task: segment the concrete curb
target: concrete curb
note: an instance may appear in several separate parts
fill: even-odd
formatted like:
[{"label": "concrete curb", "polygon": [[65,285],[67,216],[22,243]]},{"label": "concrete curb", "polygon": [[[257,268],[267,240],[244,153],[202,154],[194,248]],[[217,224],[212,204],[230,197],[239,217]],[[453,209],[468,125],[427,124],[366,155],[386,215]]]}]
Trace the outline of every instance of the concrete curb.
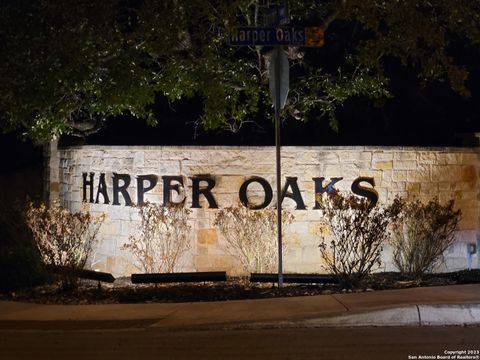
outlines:
[{"label": "concrete curb", "polygon": [[480,304],[465,304],[456,306],[446,305],[418,305],[419,313],[419,322],[421,326],[439,326],[446,325],[444,326],[455,325],[480,325]]},{"label": "concrete curb", "polygon": [[448,305],[412,305],[382,310],[378,310],[362,313],[297,321],[284,321],[228,325],[223,328],[227,329],[250,329],[273,328],[310,328],[333,327],[417,327],[440,326],[471,326],[480,325],[480,304],[450,304]]},{"label": "concrete curb", "polygon": [[480,325],[480,284],[403,289],[373,292],[265,299],[183,303],[119,304],[87,305],[45,305],[28,303],[0,301],[0,328],[24,328],[42,326],[52,328],[56,326],[71,328],[77,326],[87,329],[89,321],[94,329],[103,326],[111,327],[124,326],[130,327],[135,326],[159,329],[186,329],[199,328],[220,329],[303,327],[406,326],[445,326]]},{"label": "concrete curb", "polygon": [[371,311],[371,312],[347,315],[330,318],[304,320],[304,326],[309,327],[348,327],[371,326],[419,326],[419,319],[418,308],[415,304],[410,306],[402,307],[391,309]]},{"label": "concrete curb", "polygon": [[333,327],[386,326],[455,326],[480,325],[480,304],[458,304],[454,305],[414,305],[392,309],[374,311],[361,314],[354,314],[330,318],[316,319],[306,320],[304,325],[308,327],[322,327],[320,326]]},{"label": "concrete curb", "polygon": [[458,305],[413,305],[400,307],[392,309],[380,310],[364,313],[347,315],[330,318],[311,319],[303,321],[302,325],[306,327],[350,327],[373,326],[451,326],[480,325],[480,304],[460,304]]}]

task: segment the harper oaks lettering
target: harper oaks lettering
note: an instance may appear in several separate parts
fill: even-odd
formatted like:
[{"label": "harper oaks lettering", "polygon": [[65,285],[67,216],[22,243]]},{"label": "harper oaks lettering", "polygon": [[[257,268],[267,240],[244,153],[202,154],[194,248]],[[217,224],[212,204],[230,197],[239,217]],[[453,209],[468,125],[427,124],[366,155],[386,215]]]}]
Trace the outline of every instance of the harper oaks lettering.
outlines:
[{"label": "harper oaks lettering", "polygon": [[[98,176],[98,184],[94,190],[95,173],[82,173],[83,181],[83,201],[88,203],[120,205],[120,196],[125,206],[133,205],[128,189],[132,181],[132,177],[128,174],[113,173],[111,189],[107,187],[106,174],[101,172]],[[244,206],[254,210],[266,208],[273,200],[273,188],[265,178],[256,176],[250,178],[243,183],[239,190],[239,199]],[[200,201],[200,196],[204,197],[208,203],[208,207],[212,209],[219,208],[213,192],[216,182],[214,176],[202,175],[188,177],[191,183],[191,208],[201,208]],[[185,183],[186,178],[182,176],[162,176],[163,188],[163,203],[182,203],[186,202]],[[354,194],[367,198],[375,205],[378,200],[378,192],[374,189],[375,183],[372,177],[360,177],[352,182],[351,189]],[[296,202],[296,209],[301,210],[307,209],[297,182],[298,177],[286,177],[280,199],[289,198]],[[155,187],[160,179],[157,175],[137,175],[135,179],[136,183],[136,204],[144,204],[144,195]],[[335,184],[344,179],[340,177],[330,178],[327,182],[323,176],[318,178],[312,178],[315,186],[315,194],[327,193],[333,191]],[[248,194],[248,187],[256,182],[263,189],[264,199],[262,203],[253,204],[250,200]],[[320,209],[319,205],[316,200],[313,209]],[[171,197],[173,192],[177,194],[176,198]],[[361,184],[366,183],[372,187],[366,187]]]}]

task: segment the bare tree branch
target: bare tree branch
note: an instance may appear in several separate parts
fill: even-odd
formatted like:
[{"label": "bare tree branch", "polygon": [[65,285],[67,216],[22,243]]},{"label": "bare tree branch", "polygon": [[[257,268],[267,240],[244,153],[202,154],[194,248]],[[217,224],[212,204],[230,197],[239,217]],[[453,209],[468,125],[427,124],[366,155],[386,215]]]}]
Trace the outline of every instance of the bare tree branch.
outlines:
[{"label": "bare tree branch", "polygon": [[348,0],[340,0],[339,3],[339,5],[335,11],[326,18],[323,22],[322,26],[325,31],[330,25],[338,16],[343,9],[345,8],[347,1]]}]

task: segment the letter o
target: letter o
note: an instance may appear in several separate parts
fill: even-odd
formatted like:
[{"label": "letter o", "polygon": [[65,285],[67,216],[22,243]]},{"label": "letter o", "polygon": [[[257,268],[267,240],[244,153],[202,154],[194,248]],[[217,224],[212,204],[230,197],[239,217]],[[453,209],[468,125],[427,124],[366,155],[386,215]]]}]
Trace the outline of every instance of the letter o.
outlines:
[{"label": "letter o", "polygon": [[277,28],[276,31],[276,37],[277,41],[282,42],[284,40],[284,36],[283,29],[281,28]]},{"label": "letter o", "polygon": [[[253,210],[259,210],[267,207],[271,202],[273,198],[273,191],[270,185],[267,180],[261,177],[253,177],[248,180],[244,182],[240,188],[239,193],[239,197],[242,204],[246,207]],[[250,204],[247,194],[248,186],[255,182],[259,184],[263,187],[265,197],[263,203],[256,205]]]}]

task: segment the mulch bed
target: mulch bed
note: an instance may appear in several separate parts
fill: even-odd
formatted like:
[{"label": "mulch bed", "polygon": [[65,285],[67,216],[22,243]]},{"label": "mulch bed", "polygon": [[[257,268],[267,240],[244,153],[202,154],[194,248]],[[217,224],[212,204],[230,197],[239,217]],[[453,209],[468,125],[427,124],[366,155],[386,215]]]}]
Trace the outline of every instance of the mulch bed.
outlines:
[{"label": "mulch bed", "polygon": [[471,283],[480,283],[480,270],[466,270],[457,272],[437,274],[427,274],[420,277],[409,276],[391,272],[372,274],[359,289],[347,290],[338,285],[327,284],[321,285],[306,285],[286,284],[281,290],[273,284],[262,284],[250,283],[246,278],[230,278],[227,282],[213,283],[198,283],[154,285],[131,285],[129,278],[121,278],[116,280],[114,284],[102,284],[100,290],[94,281],[81,281],[79,288],[72,291],[62,291],[57,283],[50,284],[15,292],[0,293],[0,300],[10,300],[48,304],[101,304],[124,303],[156,303],[179,302],[217,301],[299,296],[307,296],[348,292],[352,291],[357,292],[430,286],[440,286]]}]

